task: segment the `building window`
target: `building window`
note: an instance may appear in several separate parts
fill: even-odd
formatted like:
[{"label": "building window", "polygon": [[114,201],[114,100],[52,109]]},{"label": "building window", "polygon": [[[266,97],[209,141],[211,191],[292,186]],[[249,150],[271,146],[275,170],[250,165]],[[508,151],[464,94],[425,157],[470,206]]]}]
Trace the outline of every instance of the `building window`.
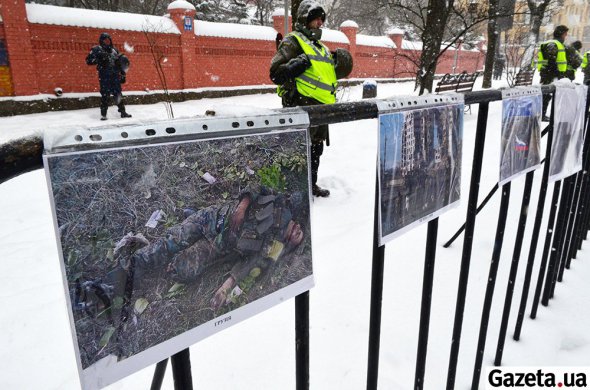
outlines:
[{"label": "building window", "polygon": [[0,66],[8,66],[8,54],[4,41],[0,40]]}]

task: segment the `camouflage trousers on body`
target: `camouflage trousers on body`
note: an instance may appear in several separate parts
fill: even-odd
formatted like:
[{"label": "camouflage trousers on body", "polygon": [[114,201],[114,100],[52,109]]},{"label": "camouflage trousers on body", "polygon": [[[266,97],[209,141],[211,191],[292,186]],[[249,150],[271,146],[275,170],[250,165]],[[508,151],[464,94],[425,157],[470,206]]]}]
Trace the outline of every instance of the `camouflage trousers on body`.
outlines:
[{"label": "camouflage trousers on body", "polygon": [[165,236],[136,251],[133,255],[134,265],[141,269],[153,269],[165,267],[177,279],[187,281],[193,280],[225,253],[223,242],[219,240],[224,221],[224,216],[227,211],[219,207],[213,206],[200,210],[186,218],[181,224],[170,227],[166,232]]}]

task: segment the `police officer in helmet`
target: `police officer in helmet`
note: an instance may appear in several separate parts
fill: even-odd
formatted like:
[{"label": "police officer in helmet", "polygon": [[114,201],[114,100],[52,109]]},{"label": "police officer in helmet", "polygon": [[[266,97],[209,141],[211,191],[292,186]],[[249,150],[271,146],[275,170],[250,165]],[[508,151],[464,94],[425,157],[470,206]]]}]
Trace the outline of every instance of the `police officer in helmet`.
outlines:
[{"label": "police officer in helmet", "polygon": [[[321,28],[325,21],[326,15],[324,9],[315,0],[303,0],[298,8],[295,31],[287,35],[280,44],[276,53],[272,60],[270,70],[270,77],[273,82],[278,85],[278,93],[281,98],[284,107],[305,106],[320,104],[332,104],[336,102],[336,89],[338,84],[337,80],[348,76],[352,70],[353,65],[350,53],[344,49],[338,49],[333,53],[320,41],[322,34]],[[329,145],[328,125],[310,127],[311,149],[312,192],[314,196],[327,197],[331,194],[328,190],[317,186],[317,175],[324,144]]]}]

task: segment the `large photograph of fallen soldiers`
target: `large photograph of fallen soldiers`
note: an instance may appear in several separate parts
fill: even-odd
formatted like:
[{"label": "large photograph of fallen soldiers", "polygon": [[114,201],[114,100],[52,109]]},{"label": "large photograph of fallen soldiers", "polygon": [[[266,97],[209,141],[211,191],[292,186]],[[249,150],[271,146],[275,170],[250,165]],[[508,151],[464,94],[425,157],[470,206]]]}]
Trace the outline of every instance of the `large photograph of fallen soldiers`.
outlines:
[{"label": "large photograph of fallen soldiers", "polygon": [[309,205],[308,153],[306,130],[243,137],[46,156],[46,160],[62,252],[81,367],[85,369],[104,358],[114,356],[121,361],[205,323],[264,297],[312,275]]}]

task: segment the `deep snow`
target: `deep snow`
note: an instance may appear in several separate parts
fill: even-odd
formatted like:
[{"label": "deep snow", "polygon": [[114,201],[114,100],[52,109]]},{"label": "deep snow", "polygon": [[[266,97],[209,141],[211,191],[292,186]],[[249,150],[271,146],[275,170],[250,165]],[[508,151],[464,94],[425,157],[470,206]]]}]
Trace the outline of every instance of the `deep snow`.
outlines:
[{"label": "deep snow", "polygon": [[[377,136],[376,119],[331,125],[331,146],[326,148],[320,171],[319,183],[332,191],[329,199],[315,199],[312,209],[314,264],[316,286],[310,294],[311,389],[362,389],[366,381],[371,269],[371,255]],[[79,383],[44,173],[37,170],[0,185],[0,364],[2,368],[1,389],[77,389]],[[294,305],[291,300],[190,347],[195,389],[289,389],[295,386]],[[503,364],[518,366],[590,366],[590,259],[587,242],[572,263],[548,308],[540,307],[536,321],[525,317],[521,341],[513,342],[512,336],[538,196],[533,194],[506,343]],[[413,387],[420,308],[426,229],[423,225],[386,245],[379,388],[385,389],[409,389]],[[477,108],[473,105],[471,114],[465,115],[461,206],[440,217],[425,389],[444,389],[452,334],[462,243],[462,237],[448,250],[441,246],[464,220],[470,179]],[[499,203],[498,193],[477,219],[457,376],[456,389],[470,388],[482,306],[492,250]],[[0,118],[0,140],[44,130],[58,131],[65,126],[101,126],[98,108]],[[492,311],[483,368],[492,364],[505,293],[524,180],[522,176],[512,183],[511,205]],[[279,108],[279,99],[271,93],[251,96],[202,100],[173,104],[177,117],[201,115],[210,107],[221,113],[247,110],[247,106]],[[491,103],[480,195],[481,201],[498,179],[501,103]],[[163,104],[128,106],[134,122],[167,118]],[[148,388],[155,367],[149,367],[109,387],[113,389]],[[378,97],[412,93],[413,82],[398,84],[378,84]],[[343,100],[360,100],[361,86],[344,92]],[[533,193],[538,193],[541,171],[536,172]],[[169,367],[163,387],[173,388]],[[538,267],[544,237],[542,233],[537,256]],[[111,118],[107,123],[120,124],[130,121]]]}]

